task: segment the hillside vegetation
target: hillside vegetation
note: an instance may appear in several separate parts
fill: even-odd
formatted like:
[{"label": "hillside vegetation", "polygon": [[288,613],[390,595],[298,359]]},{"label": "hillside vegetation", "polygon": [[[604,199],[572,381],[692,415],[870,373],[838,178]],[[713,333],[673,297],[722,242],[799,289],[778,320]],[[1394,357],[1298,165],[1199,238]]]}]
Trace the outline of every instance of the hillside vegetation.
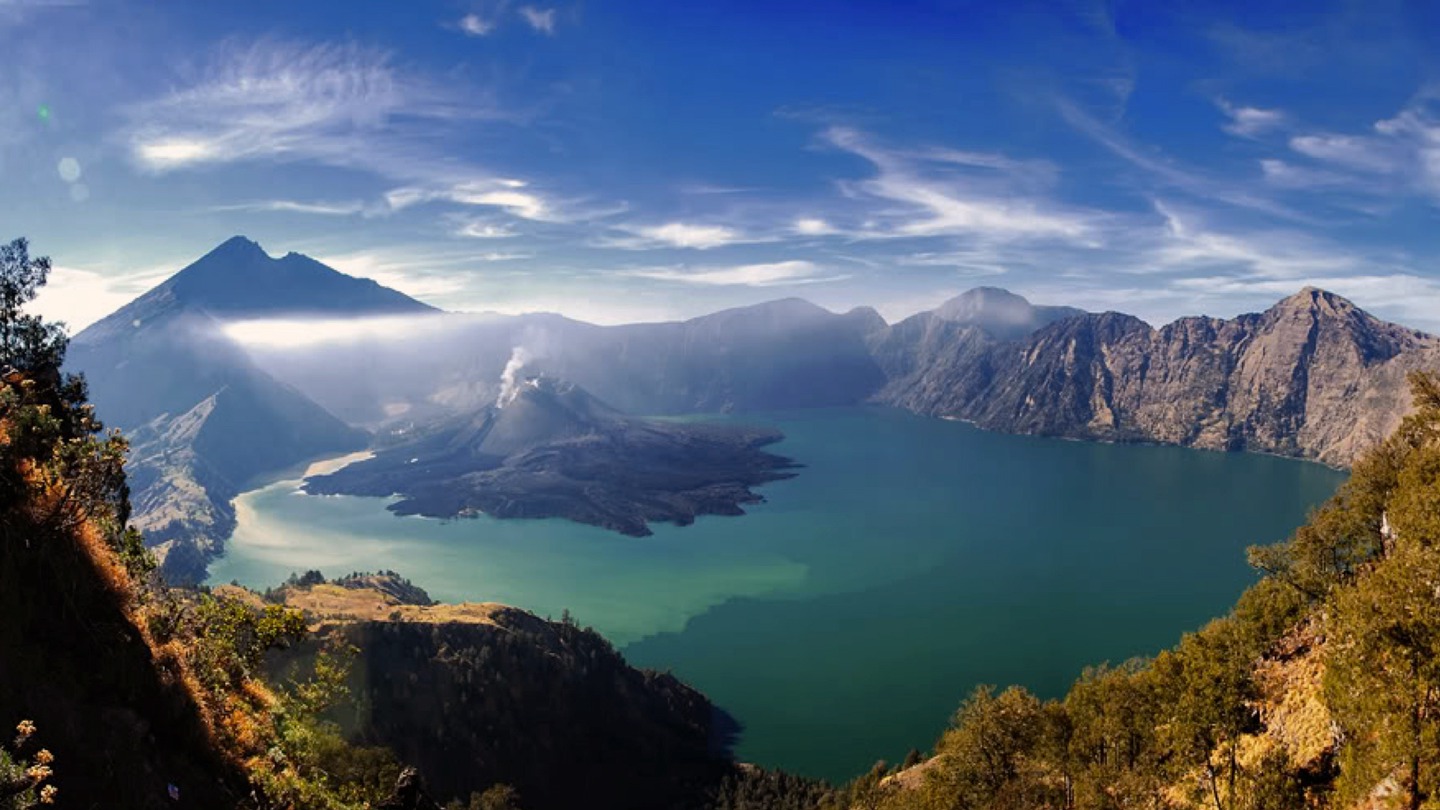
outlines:
[{"label": "hillside vegetation", "polygon": [[1062,701],[1043,701],[1021,688],[978,687],[963,703],[929,759],[914,758],[896,771],[882,765],[824,802],[827,806],[870,809],[1207,808],[1214,810],[1280,810],[1288,808],[1440,808],[1440,378],[1418,372],[1410,377],[1416,408],[1393,435],[1356,461],[1351,479],[1285,543],[1251,549],[1251,562],[1265,574],[1224,617],[1214,620],[1153,659],[1094,667],[1083,674]]}]

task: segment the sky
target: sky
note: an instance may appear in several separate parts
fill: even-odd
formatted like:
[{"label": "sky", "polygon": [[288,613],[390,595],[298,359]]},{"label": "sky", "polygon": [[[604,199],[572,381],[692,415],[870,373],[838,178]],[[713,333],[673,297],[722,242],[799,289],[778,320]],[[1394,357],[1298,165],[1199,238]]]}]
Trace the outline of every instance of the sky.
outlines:
[{"label": "sky", "polygon": [[236,233],[257,240],[273,255],[300,252],[451,310],[552,311],[603,323],[688,317],[731,306],[797,295],[837,311],[869,304],[894,321],[977,285],[1003,286],[1039,302],[1134,313],[1158,325],[1183,315],[1256,312],[1306,285],[1324,286],[1391,320],[1440,331],[1440,4],[1384,2],[947,2],[544,0],[139,3],[116,0],[0,0],[0,240],[23,236],[56,266],[36,309],[77,330],[111,311]]}]

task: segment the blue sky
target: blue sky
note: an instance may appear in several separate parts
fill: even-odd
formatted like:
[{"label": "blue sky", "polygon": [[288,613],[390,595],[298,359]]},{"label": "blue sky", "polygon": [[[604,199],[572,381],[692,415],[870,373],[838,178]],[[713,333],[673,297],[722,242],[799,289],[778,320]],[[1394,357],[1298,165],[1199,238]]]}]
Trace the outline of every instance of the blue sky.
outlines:
[{"label": "blue sky", "polygon": [[452,310],[558,311],[602,323],[690,316],[732,305],[797,295],[837,310],[869,303],[893,321],[978,284],[1004,286],[1039,301],[1129,311],[1158,324],[1184,314],[1253,312],[1309,283],[1329,287],[1387,318],[1440,330],[1440,7],[1433,3],[993,2],[475,2],[131,3],[102,0],[0,0],[0,237],[26,236],[58,266],[39,309],[83,327],[233,234],[250,235],[275,255],[297,250]]}]

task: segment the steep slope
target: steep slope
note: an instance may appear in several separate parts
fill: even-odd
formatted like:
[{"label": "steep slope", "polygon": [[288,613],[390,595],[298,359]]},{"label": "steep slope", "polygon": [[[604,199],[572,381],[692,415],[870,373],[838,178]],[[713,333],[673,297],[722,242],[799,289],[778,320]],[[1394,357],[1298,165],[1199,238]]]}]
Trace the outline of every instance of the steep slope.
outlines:
[{"label": "steep slope", "polygon": [[1263,313],[1226,320],[1199,317],[1182,319],[1157,330],[1132,316],[1110,313],[1067,316],[1019,340],[1000,340],[971,328],[948,331],[930,320],[891,329],[893,342],[922,348],[921,359],[906,365],[901,354],[890,351],[891,382],[877,399],[924,413],[962,418],[995,430],[1107,440],[1163,442],[1212,449],[1246,450],[1308,457],[1343,467],[1393,429],[1408,409],[1405,374],[1440,363],[1440,339],[1374,318],[1339,296],[1309,287]]},{"label": "steep slope", "polygon": [[133,434],[132,470],[136,508],[135,521],[160,554],[167,577],[180,582],[203,577],[205,564],[234,525],[230,501],[246,482],[314,457],[359,449],[368,441],[364,432],[352,429],[292,387],[275,380],[224,333],[224,324],[234,319],[322,314],[354,316],[432,313],[433,309],[372,281],[352,278],[296,253],[273,260],[254,242],[236,236],[73,339],[66,368],[84,373],[101,419]]},{"label": "steep slope", "polygon": [[648,535],[650,521],[671,521],[685,526],[702,514],[742,514],[741,504],[762,500],[750,487],[791,476],[792,461],[758,449],[782,438],[772,431],[717,424],[665,422],[624,416],[571,383],[534,376],[503,392],[495,404],[409,432],[371,458],[306,482],[311,493],[383,496],[399,493],[403,498],[388,508],[398,513],[446,517],[482,512],[500,518],[561,517],[638,536]]},{"label": "steep slope", "polygon": [[305,612],[316,632],[310,642],[273,661],[277,675],[338,639],[360,651],[350,677],[354,698],[349,730],[356,739],[393,748],[403,760],[418,766],[432,795],[442,801],[469,796],[499,782],[517,788],[522,806],[535,810],[578,807],[642,809],[684,806],[705,788],[718,782],[734,768],[723,746],[728,722],[702,695],[669,675],[633,669],[603,638],[568,621],[554,622],[499,604],[429,604],[422,591],[409,599],[394,595],[417,590],[386,583],[396,577],[368,575],[325,583],[288,586],[270,596]]},{"label": "steep slope", "polygon": [[[28,380],[18,385],[0,381],[0,737],[8,748],[17,722],[30,719],[36,728],[28,755],[45,748],[55,756],[53,785],[58,787],[57,807],[174,807],[167,785],[176,785],[188,806],[224,808],[237,806],[246,789],[243,773],[220,753],[174,653],[153,644],[139,609],[123,551],[123,478],[107,459],[110,444],[88,437],[81,412],[64,408]],[[36,418],[41,409],[50,419]]]}]

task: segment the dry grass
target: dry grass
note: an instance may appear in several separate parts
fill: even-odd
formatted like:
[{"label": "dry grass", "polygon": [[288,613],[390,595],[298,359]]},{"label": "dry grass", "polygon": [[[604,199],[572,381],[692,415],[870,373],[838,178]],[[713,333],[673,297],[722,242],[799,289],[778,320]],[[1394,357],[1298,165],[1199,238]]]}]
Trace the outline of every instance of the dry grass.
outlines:
[{"label": "dry grass", "polygon": [[1324,656],[1324,640],[1317,624],[1312,621],[1301,625],[1280,641],[1276,655],[1264,659],[1257,665],[1255,673],[1261,696],[1258,707],[1267,735],[1283,747],[1293,766],[1302,769],[1313,765],[1337,746],[1337,727],[1325,703],[1323,694]]},{"label": "dry grass", "polygon": [[313,628],[324,624],[343,623],[354,621],[388,621],[430,623],[456,623],[479,624],[505,627],[509,624],[506,620],[515,609],[498,603],[469,603],[422,606],[402,604],[394,597],[371,588],[350,588],[329,584],[322,584],[307,588],[286,588],[285,602],[288,606],[302,610]]}]

